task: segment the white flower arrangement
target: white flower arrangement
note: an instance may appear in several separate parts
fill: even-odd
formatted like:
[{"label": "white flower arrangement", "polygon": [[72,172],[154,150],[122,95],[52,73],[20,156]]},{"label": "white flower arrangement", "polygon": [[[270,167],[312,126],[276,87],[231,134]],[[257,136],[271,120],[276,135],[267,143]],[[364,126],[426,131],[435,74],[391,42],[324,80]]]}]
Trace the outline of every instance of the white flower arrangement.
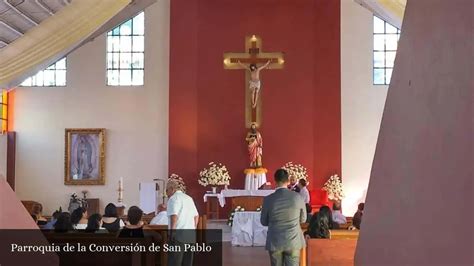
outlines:
[{"label": "white flower arrangement", "polygon": [[209,185],[213,186],[222,185],[230,185],[230,180],[231,178],[227,169],[225,165],[218,163],[210,162],[208,168],[204,168],[199,174],[200,178],[198,179],[198,183],[203,186],[207,186]]},{"label": "white flower arrangement", "polygon": [[185,193],[186,193],[186,186],[184,182],[183,178],[178,175],[174,173],[173,173],[169,176],[168,180],[175,180],[178,184],[179,189]]},{"label": "white flower arrangement", "polygon": [[326,190],[328,193],[328,197],[330,200],[341,201],[345,196],[345,195],[343,191],[343,186],[340,177],[336,174],[330,177],[325,183],[322,190]]},{"label": "white flower arrangement", "polygon": [[292,162],[288,162],[281,168],[284,169],[288,172],[288,173],[290,177],[292,176],[297,178],[297,180],[303,179],[306,180],[308,179],[307,169],[303,166],[300,164],[295,164]]},{"label": "white flower arrangement", "polygon": [[230,226],[234,225],[233,224],[234,216],[235,212],[242,212],[246,210],[243,207],[239,206],[237,206],[231,213],[228,219],[228,223],[226,223]]}]

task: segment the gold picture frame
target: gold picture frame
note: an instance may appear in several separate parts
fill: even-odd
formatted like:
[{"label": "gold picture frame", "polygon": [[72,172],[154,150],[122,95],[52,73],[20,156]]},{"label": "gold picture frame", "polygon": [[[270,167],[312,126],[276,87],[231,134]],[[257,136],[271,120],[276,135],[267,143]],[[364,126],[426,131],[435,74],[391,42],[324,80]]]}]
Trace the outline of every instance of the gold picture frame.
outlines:
[{"label": "gold picture frame", "polygon": [[65,152],[64,181],[65,185],[105,185],[105,129],[101,128],[91,128],[81,129],[73,128],[71,129],[65,129]]}]

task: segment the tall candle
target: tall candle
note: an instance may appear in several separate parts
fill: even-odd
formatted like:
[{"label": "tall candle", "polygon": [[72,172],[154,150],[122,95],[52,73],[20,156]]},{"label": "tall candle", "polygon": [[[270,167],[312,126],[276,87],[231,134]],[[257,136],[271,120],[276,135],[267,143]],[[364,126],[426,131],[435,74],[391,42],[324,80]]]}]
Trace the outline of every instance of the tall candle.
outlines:
[{"label": "tall candle", "polygon": [[118,203],[122,203],[123,199],[123,177],[120,177],[119,180],[118,198]]}]

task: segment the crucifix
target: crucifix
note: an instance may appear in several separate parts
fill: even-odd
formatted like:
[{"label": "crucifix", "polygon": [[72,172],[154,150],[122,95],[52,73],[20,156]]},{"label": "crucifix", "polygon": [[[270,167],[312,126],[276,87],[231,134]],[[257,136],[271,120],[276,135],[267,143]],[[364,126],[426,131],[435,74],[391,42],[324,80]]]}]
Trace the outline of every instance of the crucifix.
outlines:
[{"label": "crucifix", "polygon": [[261,81],[261,75],[260,71],[264,69],[282,69],[284,65],[283,52],[261,52],[262,42],[260,37],[253,35],[251,36],[247,36],[245,40],[245,48],[246,52],[232,52],[224,53],[224,69],[246,69],[245,88],[246,101],[245,105],[246,127],[250,128],[253,123],[258,127],[260,127],[262,120],[262,103],[261,90],[264,86]]}]

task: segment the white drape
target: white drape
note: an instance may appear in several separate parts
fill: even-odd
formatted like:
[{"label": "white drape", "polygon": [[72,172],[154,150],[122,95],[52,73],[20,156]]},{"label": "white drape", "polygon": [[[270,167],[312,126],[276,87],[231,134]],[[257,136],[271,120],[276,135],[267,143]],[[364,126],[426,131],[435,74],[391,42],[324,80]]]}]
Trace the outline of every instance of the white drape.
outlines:
[{"label": "white drape", "polygon": [[232,245],[237,246],[263,246],[265,245],[268,228],[260,223],[261,212],[250,212],[244,211],[246,212],[238,212],[234,213],[234,217],[232,229]]}]

